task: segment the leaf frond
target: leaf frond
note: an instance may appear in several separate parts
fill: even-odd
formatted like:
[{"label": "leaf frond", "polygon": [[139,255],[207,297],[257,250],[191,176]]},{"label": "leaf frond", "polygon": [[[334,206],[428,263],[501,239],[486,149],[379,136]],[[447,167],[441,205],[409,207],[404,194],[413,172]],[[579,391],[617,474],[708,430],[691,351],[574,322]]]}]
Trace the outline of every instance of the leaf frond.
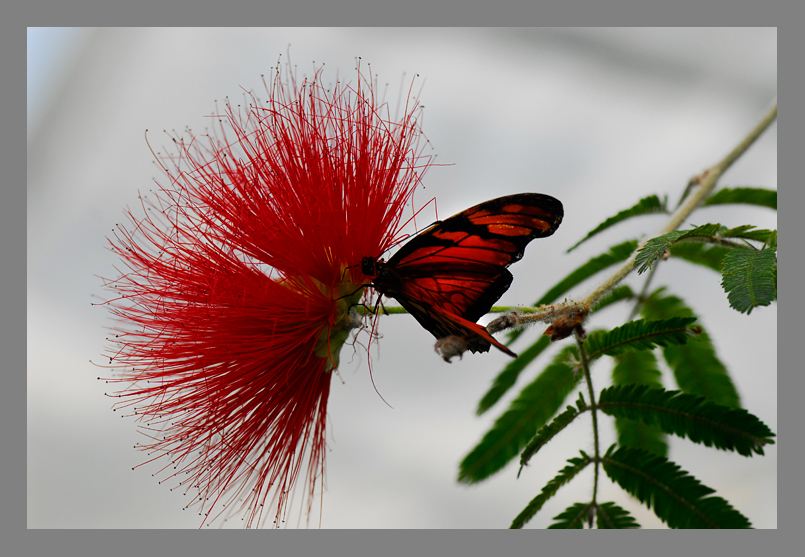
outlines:
[{"label": "leaf frond", "polygon": [[657,195],[651,195],[640,200],[633,206],[620,212],[604,221],[586,235],[583,239],[567,250],[568,253],[590,238],[618,223],[635,216],[650,214],[667,213],[667,209],[664,204]]},{"label": "leaf frond", "polygon": [[[612,375],[613,385],[645,385],[652,388],[662,388],[661,373],[658,367],[656,357],[652,351],[630,351],[617,356]],[[615,417],[618,445],[647,450],[661,456],[666,456],[668,448],[665,434],[657,427],[644,422],[622,417]]]},{"label": "leaf frond", "polygon": [[648,321],[643,319],[632,321],[608,331],[594,331],[584,340],[584,346],[591,360],[602,355],[616,355],[628,350],[650,350],[658,346],[666,346],[674,344],[685,344],[694,334],[689,326],[697,319],[693,317],[673,317],[665,320]]},{"label": "leaf frond", "polygon": [[777,230],[772,230],[767,240],[763,247],[766,248],[771,249],[775,251],[777,250],[777,237],[778,233]]},{"label": "leaf frond", "polygon": [[641,527],[629,512],[612,502],[606,502],[598,505],[596,509],[596,524],[599,529],[636,529]]},{"label": "leaf frond", "polygon": [[518,471],[518,477],[530,459],[535,454],[561,431],[571,423],[579,414],[579,410],[569,405],[566,410],[557,416],[548,424],[542,427],[526,446],[521,455],[520,468]]},{"label": "leaf frond", "polygon": [[674,231],[651,239],[639,250],[635,260],[635,266],[639,265],[638,274],[641,274],[647,270],[674,245],[682,240],[699,239],[703,239],[715,242],[718,241],[717,235],[722,228],[719,223],[702,225],[685,231]]},{"label": "leaf frond", "polygon": [[767,306],[777,299],[776,278],[777,257],[773,249],[765,249],[759,250],[749,249],[747,250],[734,250],[725,257],[722,275],[722,287],[727,294],[730,306],[741,313],[750,314],[754,307]]},{"label": "leaf frond", "polygon": [[583,529],[584,523],[589,522],[592,516],[593,508],[592,503],[575,503],[558,515],[552,518],[556,521],[547,528],[549,529]]},{"label": "leaf frond", "polygon": [[637,449],[623,447],[614,451],[610,450],[601,460],[604,471],[612,480],[643,503],[671,528],[752,528],[749,520],[722,498],[710,495],[715,491],[704,485],[673,462],[654,454]]},{"label": "leaf frond", "polygon": [[758,229],[753,225],[743,225],[730,229],[726,229],[720,232],[720,236],[727,238],[738,238],[752,240],[765,243],[774,231],[767,229]]},{"label": "leaf frond", "polygon": [[559,474],[552,479],[545,485],[541,491],[525,508],[514,520],[509,528],[516,529],[521,528],[541,509],[545,502],[551,498],[558,490],[562,486],[570,481],[593,461],[589,456],[582,452],[582,456],[568,459],[569,464],[560,471]]},{"label": "leaf frond", "polygon": [[627,285],[622,285],[615,288],[596,302],[591,311],[599,311],[620,301],[633,299],[635,295],[631,288]]},{"label": "leaf frond", "polygon": [[[697,341],[683,345],[662,347],[663,357],[673,372],[676,383],[683,392],[702,396],[713,402],[727,406],[740,407],[740,398],[725,366],[718,357],[707,332],[703,329],[697,336]],[[664,295],[665,289],[661,288],[651,294],[645,301],[641,311],[647,319],[666,319],[673,316],[693,316],[693,311],[678,297]]]},{"label": "leaf frond", "polygon": [[661,373],[657,364],[657,360],[653,352],[649,351],[629,351],[618,356],[612,373],[613,381],[614,385],[636,384],[647,385],[653,388],[662,388]]},{"label": "leaf frond", "polygon": [[691,263],[707,267],[720,273],[722,269],[724,256],[731,251],[730,248],[710,244],[687,242],[672,245],[670,252],[671,256],[684,260]]},{"label": "leaf frond", "polygon": [[763,188],[740,187],[738,188],[723,188],[705,200],[703,205],[734,204],[750,204],[769,208],[777,210],[777,191]]},{"label": "leaf frond", "polygon": [[611,247],[608,252],[591,259],[573,271],[553,287],[541,298],[533,305],[537,307],[544,304],[550,304],[564,294],[571,288],[600,272],[616,264],[626,260],[633,253],[637,247],[637,240],[629,240]]},{"label": "leaf frond", "polygon": [[701,397],[680,392],[654,388],[643,385],[623,385],[606,388],[600,394],[598,406],[605,413],[611,416],[636,420],[658,427],[663,431],[709,447],[736,452],[744,456],[751,456],[755,453],[762,455],[764,445],[773,444],[774,433],[759,419],[745,410],[716,404]]},{"label": "leaf frond", "polygon": [[524,351],[520,352],[519,356],[506,365],[504,369],[498,374],[489,390],[485,393],[480,401],[476,410],[476,415],[481,415],[498,402],[501,397],[515,384],[521,372],[543,352],[550,344],[550,339],[546,336],[541,336],[538,340]]},{"label": "leaf frond", "polygon": [[568,346],[536,377],[534,381],[525,387],[479,442],[463,460],[459,466],[458,482],[470,484],[479,482],[498,471],[519,454],[522,449],[535,434],[556,413],[579,380],[569,362],[570,357],[578,357],[576,346]]}]

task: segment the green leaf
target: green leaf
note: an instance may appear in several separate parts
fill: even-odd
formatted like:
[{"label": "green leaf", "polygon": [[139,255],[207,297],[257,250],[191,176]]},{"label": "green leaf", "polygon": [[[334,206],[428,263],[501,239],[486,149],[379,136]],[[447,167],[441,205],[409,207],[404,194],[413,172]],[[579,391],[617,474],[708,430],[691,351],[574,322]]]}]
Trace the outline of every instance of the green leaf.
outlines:
[{"label": "green leaf", "polygon": [[617,505],[613,502],[607,502],[598,505],[596,511],[596,524],[599,529],[634,529],[641,527],[630,514],[630,513]]},{"label": "green leaf", "polygon": [[572,406],[568,406],[565,412],[558,415],[548,424],[542,427],[526,446],[521,455],[521,462],[518,478],[524,466],[526,466],[530,458],[573,421],[579,415],[579,411]]},{"label": "green leaf", "polygon": [[694,177],[689,180],[683,193],[680,199],[677,204],[677,208],[680,207],[687,198],[691,192],[699,186],[700,182],[697,178]]},{"label": "green leaf", "polygon": [[738,248],[752,249],[751,244],[725,240],[734,239],[753,240],[766,243],[776,240],[776,231],[761,229],[755,229],[755,225],[744,225],[729,229],[718,224],[706,224],[687,231],[675,231],[650,240],[639,250],[634,263],[640,266],[637,273],[641,273],[652,267],[654,263],[668,252],[672,255],[720,271],[723,259],[729,251]]},{"label": "green leaf", "polygon": [[[610,248],[607,253],[591,259],[568,275],[553,287],[534,304],[535,307],[552,303],[562,295],[575,286],[605,269],[629,258],[637,247],[637,240],[629,240]],[[509,333],[508,343],[514,342],[526,329],[520,329]]]},{"label": "green leaf", "polygon": [[608,228],[631,217],[648,214],[665,213],[667,212],[665,205],[656,195],[652,195],[642,199],[635,205],[618,213],[614,216],[607,219],[590,232],[581,240],[576,244],[567,250],[568,253],[590,238]]},{"label": "green leaf", "polygon": [[766,247],[775,251],[777,250],[777,230],[772,230],[768,238],[764,247]]},{"label": "green leaf", "polygon": [[615,288],[597,301],[593,307],[592,311],[599,311],[608,306],[623,300],[633,299],[635,296],[630,287],[626,285],[622,285]]},{"label": "green leaf", "polygon": [[702,484],[674,463],[660,456],[637,449],[623,447],[613,452],[611,448],[602,459],[603,469],[612,480],[643,503],[672,528],[691,528],[695,529],[710,528],[751,528],[750,521],[722,498],[715,496],[709,496],[714,490]]},{"label": "green leaf", "polygon": [[753,240],[765,243],[774,231],[766,229],[758,229],[753,225],[743,225],[730,229],[725,229],[718,234],[725,238],[737,238]]},{"label": "green leaf", "polygon": [[539,340],[533,344],[527,349],[521,352],[518,357],[505,366],[504,370],[496,377],[491,387],[484,395],[478,405],[476,412],[477,415],[481,415],[494,405],[515,383],[520,374],[526,366],[536,359],[550,344],[550,338],[545,336],[540,336]]},{"label": "green leaf", "polygon": [[[740,407],[740,401],[736,390],[723,363],[719,360],[708,334],[703,330],[697,336],[697,342],[676,346],[667,346],[662,349],[664,358],[673,372],[678,387],[685,392],[702,396],[713,402],[727,406]],[[674,316],[693,317],[693,312],[677,296],[663,296],[665,288],[661,288],[650,295],[645,301],[642,312],[645,317],[651,319],[666,319]]]},{"label": "green leaf", "polygon": [[568,275],[553,287],[541,298],[533,305],[536,307],[545,304],[552,303],[571,288],[579,284],[585,280],[606,269],[629,258],[637,247],[637,240],[630,240],[611,247],[608,252],[591,259],[575,270]]},{"label": "green leaf", "polygon": [[552,519],[559,521],[550,525],[547,529],[583,529],[584,523],[591,519],[592,503],[575,503],[557,516]]},{"label": "green leaf", "polygon": [[[618,385],[645,385],[652,388],[662,388],[661,376],[654,353],[650,351],[630,351],[616,357],[616,363],[613,369],[613,384]],[[667,445],[665,434],[657,427],[638,420],[634,420],[627,417],[616,417],[615,424],[618,435],[618,445],[647,450],[661,456],[667,456]]]},{"label": "green leaf", "polygon": [[576,347],[571,345],[567,347],[557,355],[552,363],[530,384],[525,387],[511,404],[508,410],[499,417],[477,446],[464,459],[460,465],[458,480],[463,483],[471,484],[481,481],[498,471],[519,454],[521,450],[536,433],[557,411],[578,382],[576,375],[568,360],[572,356],[577,357]]},{"label": "green leaf", "polygon": [[700,333],[698,342],[689,344],[683,347],[679,346],[670,346],[662,349],[663,355],[666,362],[672,370],[678,387],[685,392],[702,396],[717,403],[735,407],[740,407],[740,399],[736,389],[729,376],[727,369],[718,358],[709,338]]},{"label": "green leaf", "polygon": [[722,228],[721,225],[717,224],[708,224],[699,226],[686,231],[674,231],[650,240],[639,250],[635,260],[635,266],[639,265],[638,274],[641,274],[647,270],[675,244],[683,240],[698,239],[705,239],[710,241],[717,242],[718,240],[716,236]]},{"label": "green leaf", "polygon": [[724,258],[731,250],[720,246],[701,243],[687,242],[672,245],[670,252],[671,256],[685,260],[685,261],[710,268],[720,273],[723,265],[722,263]]},{"label": "green leaf", "polygon": [[557,492],[560,487],[568,482],[581,472],[588,465],[592,462],[591,458],[583,452],[581,458],[576,457],[568,459],[569,465],[562,469],[557,476],[550,480],[543,488],[540,494],[536,496],[514,520],[510,528],[514,529],[521,528],[539,511],[546,501],[550,499]]},{"label": "green leaf", "polygon": [[661,373],[657,366],[657,360],[653,353],[648,351],[630,351],[619,355],[616,359],[616,364],[613,369],[613,383],[617,385],[634,384],[647,385],[654,388],[662,388]]},{"label": "green leaf", "polygon": [[740,203],[743,204],[751,204],[771,208],[777,210],[777,191],[761,188],[754,188],[745,187],[741,188],[725,188],[720,190],[704,201],[703,205],[732,204]]},{"label": "green leaf", "polygon": [[689,326],[697,319],[693,317],[674,317],[669,319],[652,321],[640,320],[632,321],[608,331],[595,331],[589,334],[583,343],[590,359],[605,355],[614,355],[622,353],[628,350],[650,350],[657,346],[665,346],[673,344],[685,344],[694,334]]},{"label": "green leaf", "polygon": [[777,261],[775,252],[770,249],[757,250],[753,249],[734,250],[725,257],[722,278],[722,287],[728,295],[730,306],[742,313],[750,314],[754,307],[767,306],[777,299],[776,284],[776,271]]},{"label": "green leaf", "polygon": [[659,427],[663,431],[717,449],[734,451],[744,456],[750,456],[754,453],[763,454],[763,445],[773,444],[774,433],[759,419],[745,410],[716,404],[701,397],[676,391],[667,391],[642,385],[625,385],[606,388],[600,393],[598,406],[605,413],[611,416],[636,420]]}]

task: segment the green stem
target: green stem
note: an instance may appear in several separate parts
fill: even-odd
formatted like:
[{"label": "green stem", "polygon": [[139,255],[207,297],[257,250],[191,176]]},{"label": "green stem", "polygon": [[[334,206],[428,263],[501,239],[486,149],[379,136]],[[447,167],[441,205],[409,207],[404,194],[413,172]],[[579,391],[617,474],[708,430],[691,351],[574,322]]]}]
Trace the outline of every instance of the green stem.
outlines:
[{"label": "green stem", "polygon": [[630,313],[628,320],[631,321],[635,318],[648,294],[650,284],[655,275],[659,265],[657,264],[651,268],[642,288]]},{"label": "green stem", "polygon": [[[777,102],[772,108],[746,137],[722,160],[692,180],[692,192],[674,212],[667,223],[655,236],[659,236],[675,230],[686,220],[691,213],[714,189],[720,176],[734,163],[775,120],[777,116]],[[557,313],[568,314],[574,311],[587,311],[603,296],[631,273],[635,268],[636,251],[617,271],[587,296],[578,302],[568,301],[563,307],[550,309],[536,308],[515,308],[522,313],[540,313],[538,315],[521,318],[522,323],[556,317]],[[404,308],[392,306],[388,307],[383,306],[385,314],[408,313]],[[511,307],[494,306],[489,313],[499,313],[510,311]],[[356,308],[361,315],[367,313],[366,309],[360,306]],[[643,246],[650,238],[641,243],[639,247]]]},{"label": "green stem", "polygon": [[[712,191],[715,187],[719,178],[754,142],[771,124],[777,118],[777,102],[772,108],[743,140],[722,160],[710,168],[706,170],[695,180],[700,185],[672,215],[667,223],[655,236],[659,236],[675,230],[686,220],[691,213]],[[578,303],[583,306],[590,307],[607,292],[625,278],[636,267],[634,266],[637,250],[614,274],[586,297]],[[643,246],[651,238],[647,238],[639,247]]]},{"label": "green stem", "polygon": [[594,482],[592,500],[592,505],[596,504],[597,491],[600,465],[599,432],[598,426],[596,402],[594,390],[592,384],[589,362],[583,345],[583,341],[577,330],[574,334],[579,352],[579,356],[586,383],[588,388],[588,395],[590,399],[589,407],[591,411],[593,432],[594,436]]}]

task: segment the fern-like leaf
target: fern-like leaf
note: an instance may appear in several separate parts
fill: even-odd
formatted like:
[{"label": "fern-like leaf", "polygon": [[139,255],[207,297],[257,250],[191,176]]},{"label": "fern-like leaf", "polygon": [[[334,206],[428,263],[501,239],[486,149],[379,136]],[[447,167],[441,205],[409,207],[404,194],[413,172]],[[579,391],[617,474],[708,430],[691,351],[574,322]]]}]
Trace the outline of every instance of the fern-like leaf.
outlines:
[{"label": "fern-like leaf", "polygon": [[596,509],[596,524],[599,529],[636,529],[641,527],[631,515],[629,512],[612,502],[606,502],[598,505]]},{"label": "fern-like leaf", "polygon": [[650,350],[657,346],[665,346],[673,344],[684,344],[695,334],[689,326],[697,319],[690,317],[675,317],[669,319],[653,321],[640,320],[632,321],[608,331],[596,331],[590,334],[584,342],[584,346],[591,360],[604,354],[613,355],[622,353],[628,350]]},{"label": "fern-like leaf", "polygon": [[584,523],[591,524],[591,520],[593,511],[593,504],[589,503],[575,503],[558,515],[552,518],[556,521],[547,528],[549,529],[583,529]]},{"label": "fern-like leaf", "polygon": [[702,484],[674,463],[660,456],[637,449],[622,447],[615,451],[611,448],[602,459],[603,469],[612,480],[643,503],[671,528],[727,528],[732,529],[752,527],[750,521],[722,498],[715,496],[709,496],[714,490]]},{"label": "fern-like leaf", "polygon": [[511,404],[508,410],[501,415],[475,448],[464,458],[460,465],[458,481],[470,484],[481,481],[499,470],[520,453],[522,449],[536,433],[557,411],[578,382],[576,375],[568,361],[571,355],[577,357],[576,346],[568,346],[556,356],[553,362],[530,384],[525,387]]},{"label": "fern-like leaf", "polygon": [[579,415],[579,411],[572,406],[568,406],[565,412],[558,415],[548,424],[542,427],[526,446],[521,455],[520,469],[518,472],[518,478],[523,468],[528,464],[531,457],[535,454],[561,431],[566,427]]},{"label": "fern-like leaf", "polygon": [[684,346],[669,346],[662,349],[663,357],[673,372],[676,383],[682,391],[701,396],[717,403],[735,407],[740,407],[740,399],[733,383],[726,368],[717,355],[710,339],[701,332],[698,336],[699,342],[688,344]]},{"label": "fern-like leaf", "polygon": [[[614,385],[645,385],[652,388],[662,388],[661,376],[654,353],[650,351],[630,351],[617,356],[612,375]],[[615,417],[615,424],[618,435],[618,445],[642,449],[663,456],[667,455],[667,442],[664,433],[657,427],[638,420],[634,420],[627,417]]]},{"label": "fern-like leaf", "polygon": [[703,239],[714,242],[718,241],[717,235],[722,228],[720,224],[705,224],[686,231],[674,231],[652,239],[650,240],[639,250],[635,260],[635,266],[639,265],[638,274],[641,274],[647,270],[674,245],[682,240],[699,239]]},{"label": "fern-like leaf", "polygon": [[605,413],[611,416],[636,420],[659,427],[663,431],[708,446],[712,446],[718,449],[734,451],[744,456],[750,456],[754,453],[763,454],[763,445],[773,444],[774,433],[759,419],[745,410],[716,404],[701,397],[680,392],[654,388],[643,385],[624,385],[605,388],[599,396],[599,407]]},{"label": "fern-like leaf", "polygon": [[777,249],[777,234],[778,236],[777,230],[772,230],[764,246],[766,248],[776,251]]},{"label": "fern-like leaf", "polygon": [[753,225],[743,225],[730,229],[725,229],[719,233],[721,237],[728,238],[736,238],[752,240],[760,242],[766,242],[773,231],[766,229],[758,229]]},{"label": "fern-like leaf", "polygon": [[611,247],[608,252],[591,259],[575,270],[568,275],[553,287],[541,298],[533,305],[536,307],[545,304],[552,303],[571,288],[600,272],[616,264],[626,260],[637,248],[637,240],[630,240]]},{"label": "fern-like leaf", "polygon": [[504,369],[495,379],[491,387],[484,395],[480,401],[476,410],[476,415],[481,415],[494,405],[515,383],[521,372],[545,350],[550,344],[550,339],[546,336],[540,336],[539,340],[520,353],[518,357],[506,365]]},{"label": "fern-like leaf", "polygon": [[626,285],[622,285],[615,288],[596,302],[592,310],[596,312],[601,310],[606,307],[614,304],[620,301],[625,300],[633,299],[635,296],[631,288]]},{"label": "fern-like leaf", "polygon": [[595,235],[618,223],[635,216],[650,214],[664,213],[668,212],[663,201],[662,203],[657,195],[652,195],[642,199],[635,205],[618,213],[612,217],[607,219],[587,234],[583,239],[567,250],[568,254],[581,244]]},{"label": "fern-like leaf", "polygon": [[767,306],[777,299],[776,284],[776,271],[777,261],[775,252],[771,249],[756,250],[751,248],[744,250],[734,250],[725,257],[722,275],[722,287],[728,295],[730,306],[742,313],[750,314],[753,308],[760,306]]},{"label": "fern-like leaf", "polygon": [[730,248],[701,243],[685,242],[672,245],[670,251],[671,256],[681,259],[691,263],[707,267],[720,273],[723,266],[723,259],[730,250]]},{"label": "fern-like leaf", "polygon": [[648,351],[630,351],[619,355],[616,359],[616,364],[612,371],[613,383],[617,385],[634,384],[647,385],[654,388],[662,388],[661,373],[658,367],[656,358],[652,352]]},{"label": "fern-like leaf", "polygon": [[731,204],[751,204],[771,208],[777,210],[777,191],[761,188],[755,188],[743,187],[741,188],[723,188],[704,201],[704,205]]},{"label": "fern-like leaf", "polygon": [[521,528],[541,509],[545,502],[551,498],[558,490],[562,486],[567,483],[582,471],[593,460],[582,451],[582,456],[568,459],[569,465],[562,469],[557,476],[552,479],[545,485],[541,491],[514,520],[510,528],[515,529]]},{"label": "fern-like leaf", "polygon": [[[739,396],[725,366],[718,357],[709,336],[703,329],[697,336],[697,342],[688,343],[684,345],[663,347],[662,352],[665,360],[673,372],[676,383],[682,391],[704,397],[713,402],[727,406],[740,407]],[[666,319],[674,316],[693,317],[693,312],[677,296],[664,296],[665,289],[661,288],[650,295],[645,301],[642,312],[647,319]]]}]

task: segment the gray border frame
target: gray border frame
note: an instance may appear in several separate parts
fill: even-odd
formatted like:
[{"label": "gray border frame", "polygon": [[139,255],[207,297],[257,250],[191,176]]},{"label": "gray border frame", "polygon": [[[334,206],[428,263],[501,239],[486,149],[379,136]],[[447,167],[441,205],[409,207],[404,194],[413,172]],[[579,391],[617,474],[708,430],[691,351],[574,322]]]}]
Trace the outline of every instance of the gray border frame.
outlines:
[{"label": "gray border frame", "polygon": [[[25,437],[19,417],[26,414],[19,394],[25,387],[25,378],[16,371],[24,358],[22,328],[9,322],[20,323],[23,312],[17,291],[23,266],[16,262],[22,250],[14,231],[25,225],[21,222],[21,188],[11,186],[3,189],[2,218],[4,266],[4,331],[2,344],[6,364],[2,392],[3,439],[13,445],[5,449],[4,467],[3,544],[14,555],[78,554],[83,555],[125,555],[318,554],[387,555],[436,554],[479,555],[500,554],[515,548],[532,553],[575,554],[596,549],[609,553],[608,548],[623,555],[685,554],[689,548],[697,554],[757,554],[789,545],[774,533],[765,532],[725,534],[687,533],[683,537],[666,532],[631,534],[628,539],[600,533],[595,541],[586,536],[502,531],[430,532],[387,531],[375,532],[297,531],[146,532],[128,531],[92,532],[26,531],[21,512],[15,512],[24,500],[24,484],[20,479],[26,466],[23,460]],[[736,24],[769,25],[778,19],[775,3],[766,2],[725,13],[726,2],[700,4],[688,10],[667,4],[651,6],[649,20],[644,18],[647,6],[631,11],[637,2],[563,2],[560,8],[523,4],[503,7],[499,1],[470,9],[458,1],[386,3],[381,9],[371,0],[333,1],[301,1],[279,5],[260,2],[235,9],[231,3],[201,5],[184,0],[160,4],[158,10],[145,10],[143,4],[122,3],[114,7],[96,0],[61,2],[34,0],[22,7],[27,25],[202,25],[208,23],[224,26],[260,21],[274,25],[511,25],[535,25],[657,23],[668,25]],[[4,20],[2,39],[5,67],[12,71],[2,87],[6,99],[13,98],[20,66],[16,49],[20,36],[11,13]],[[791,400],[802,378],[801,373],[786,373],[779,405],[788,409],[800,407]],[[802,205],[803,189],[787,188],[781,210],[786,213]],[[8,184],[21,183],[23,171],[13,143],[3,159],[14,162]],[[17,129],[22,112],[6,107],[4,116],[14,122],[6,130]],[[801,154],[802,142],[789,141],[782,144],[785,155]],[[781,327],[782,343],[792,342],[800,327]],[[792,504],[792,488],[800,483],[788,483],[783,504]],[[782,512],[780,529],[790,521],[791,513]],[[790,447],[803,446],[787,437],[780,437]],[[673,546],[662,543],[659,537],[673,536]],[[787,358],[783,370],[797,370]],[[802,130],[800,126],[788,125],[787,130]],[[798,302],[789,294],[787,305]],[[792,178],[782,183],[797,183]]]}]

